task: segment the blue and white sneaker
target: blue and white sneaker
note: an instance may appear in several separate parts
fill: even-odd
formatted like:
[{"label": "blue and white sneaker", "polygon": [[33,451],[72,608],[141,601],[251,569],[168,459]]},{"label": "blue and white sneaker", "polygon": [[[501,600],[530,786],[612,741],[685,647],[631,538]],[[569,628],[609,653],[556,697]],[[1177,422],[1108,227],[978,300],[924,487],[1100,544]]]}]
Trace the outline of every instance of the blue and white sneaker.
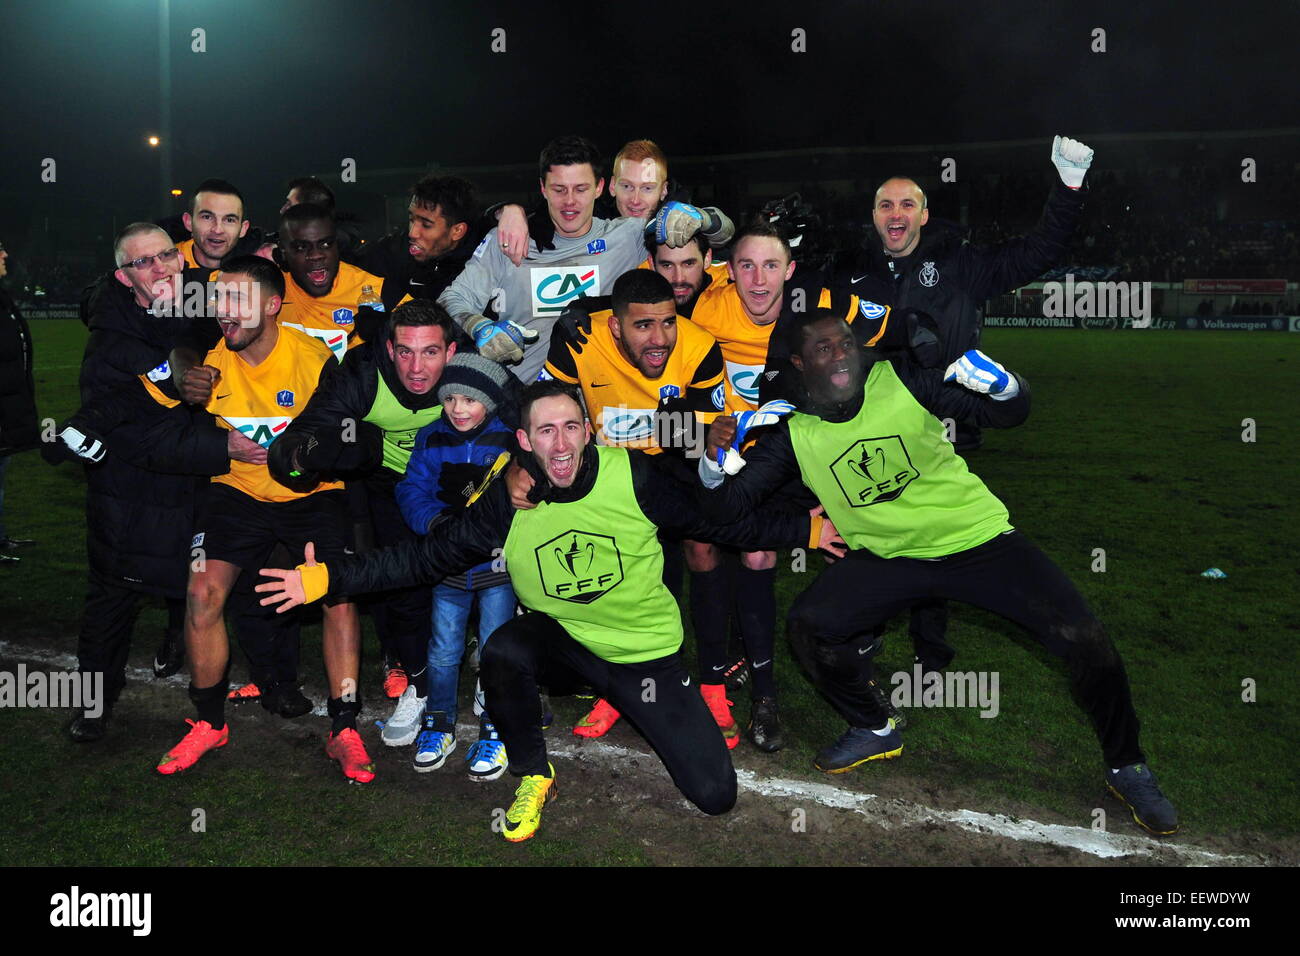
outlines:
[{"label": "blue and white sneaker", "polygon": [[437,721],[435,717],[426,714],[423,719],[423,724],[416,741],[416,751],[413,762],[414,770],[421,773],[433,771],[441,767],[449,754],[455,750],[456,740],[453,733],[436,730]]},{"label": "blue and white sneaker", "polygon": [[484,721],[481,726],[479,739],[473,744],[467,755],[468,773],[470,779],[480,782],[495,780],[505,772],[508,762],[504,743],[500,740],[495,728],[490,722]]}]

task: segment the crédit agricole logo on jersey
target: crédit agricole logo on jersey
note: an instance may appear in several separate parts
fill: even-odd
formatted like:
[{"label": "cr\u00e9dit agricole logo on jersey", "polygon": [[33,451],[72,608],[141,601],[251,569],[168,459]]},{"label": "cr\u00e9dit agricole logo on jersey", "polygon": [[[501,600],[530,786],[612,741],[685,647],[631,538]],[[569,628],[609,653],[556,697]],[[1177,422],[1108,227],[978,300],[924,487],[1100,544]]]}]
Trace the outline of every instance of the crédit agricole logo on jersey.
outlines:
[{"label": "cr\u00e9dit agricole logo on jersey", "polygon": [[343,331],[306,327],[302,325],[284,321],[281,326],[296,329],[324,343],[340,362],[347,351],[347,332]]},{"label": "cr\u00e9dit agricole logo on jersey", "polygon": [[269,448],[273,441],[281,435],[292,419],[288,417],[236,417],[222,415],[223,419],[230,424],[232,428],[242,433],[265,448]]},{"label": "cr\u00e9dit agricole logo on jersey", "polygon": [[759,396],[759,380],[764,370],[764,365],[745,365],[725,360],[726,375],[737,395],[753,404],[757,404]]},{"label": "cr\u00e9dit agricole logo on jersey", "polygon": [[621,555],[614,537],[573,529],[556,536],[534,549],[544,593],[553,598],[583,604],[590,604],[617,586],[624,579]]},{"label": "cr\u00e9dit agricole logo on jersey", "polygon": [[851,507],[864,507],[898,499],[905,489],[920,473],[913,465],[900,435],[893,435],[867,439],[859,439],[847,448],[831,466],[831,472]]},{"label": "cr\u00e9dit agricole logo on jersey", "polygon": [[624,443],[649,439],[654,433],[654,409],[635,409],[619,406],[606,406],[598,413],[598,423],[606,443]]},{"label": "cr\u00e9dit agricole logo on jersey", "polygon": [[593,265],[532,267],[530,271],[530,284],[534,317],[559,316],[573,299],[583,295],[594,296],[600,293],[599,266]]}]

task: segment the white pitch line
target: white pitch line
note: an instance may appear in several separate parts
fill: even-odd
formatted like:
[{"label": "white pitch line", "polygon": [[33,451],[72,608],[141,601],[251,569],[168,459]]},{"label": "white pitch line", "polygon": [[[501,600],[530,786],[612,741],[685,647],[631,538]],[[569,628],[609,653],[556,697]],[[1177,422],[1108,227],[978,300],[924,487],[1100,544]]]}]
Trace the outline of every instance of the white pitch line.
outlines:
[{"label": "white pitch line", "polygon": [[[847,790],[822,782],[760,776],[751,770],[736,768],[739,789],[772,798],[810,800],[828,808],[853,811],[883,829],[945,823],[962,830],[1016,840],[1057,846],[1087,853],[1103,859],[1131,856],[1173,855],[1192,865],[1212,866],[1226,864],[1265,865],[1266,861],[1259,856],[1222,854],[1190,845],[1164,842],[1144,836],[1114,834],[1089,828],[1045,823],[971,810],[945,810],[869,793]],[[597,739],[576,743],[567,741],[558,747],[548,740],[548,754],[577,759],[644,760],[646,771],[668,777],[658,756]],[[74,655],[20,646],[0,640],[0,654],[19,659],[34,661],[64,670],[75,670],[78,661]],[[138,681],[187,688],[188,678],[180,674],[159,680],[147,668],[127,667],[127,676]],[[476,735],[478,724],[461,722],[457,730]],[[314,707],[312,716],[327,716],[324,704]],[[890,815],[901,819],[901,824],[890,819]]]}]

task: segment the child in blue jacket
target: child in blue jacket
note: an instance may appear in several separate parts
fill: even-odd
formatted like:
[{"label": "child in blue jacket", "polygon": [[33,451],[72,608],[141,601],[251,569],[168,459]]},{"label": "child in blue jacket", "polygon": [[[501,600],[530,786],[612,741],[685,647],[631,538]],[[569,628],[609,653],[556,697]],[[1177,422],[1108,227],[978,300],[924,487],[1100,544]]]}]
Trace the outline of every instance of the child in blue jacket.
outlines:
[{"label": "child in blue jacket", "polygon": [[[438,383],[438,397],[444,408],[439,419],[418,431],[405,479],[395,487],[396,497],[405,521],[418,534],[426,534],[432,526],[464,509],[501,455],[509,456],[515,445],[514,432],[499,419],[509,372],[499,364],[472,353],[459,353],[446,366]],[[466,624],[473,605],[478,602],[479,655],[493,632],[514,614],[517,600],[500,561],[482,563],[469,571],[446,579],[433,588],[433,632],[428,651],[428,688],[422,728],[417,740],[414,769],[422,773],[438,769],[455,747],[459,667],[466,644]],[[506,752],[484,707],[481,689],[476,687],[475,710],[480,716],[480,732],[467,757],[470,778],[480,781],[494,780],[503,774],[507,765]]]}]

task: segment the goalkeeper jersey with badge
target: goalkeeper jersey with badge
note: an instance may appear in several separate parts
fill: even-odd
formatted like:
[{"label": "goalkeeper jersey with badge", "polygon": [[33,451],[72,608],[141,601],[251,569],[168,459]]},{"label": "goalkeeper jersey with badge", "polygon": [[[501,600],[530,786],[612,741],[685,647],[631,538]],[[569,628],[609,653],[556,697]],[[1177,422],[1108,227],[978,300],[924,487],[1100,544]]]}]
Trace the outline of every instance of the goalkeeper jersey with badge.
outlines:
[{"label": "goalkeeper jersey with badge", "polygon": [[609,328],[610,309],[591,314],[591,331],[584,345],[558,335],[553,339],[544,376],[579,386],[600,444],[637,448],[656,455],[660,452],[654,425],[655,412],[665,400],[685,399],[706,391],[709,411],[694,407],[696,420],[706,426],[726,408],[726,388],[721,352],[712,336],[688,320],[678,317],[676,343],[660,378],[649,379],[625,357]]},{"label": "goalkeeper jersey with badge", "polygon": [[535,381],[547,361],[552,326],[571,301],[577,297],[607,294],[618,277],[646,259],[643,235],[645,220],[629,218],[610,220],[593,218],[589,231],[581,237],[569,238],[556,234],[551,251],[540,251],[531,239],[525,260],[518,268],[502,253],[498,230],[494,228],[484,238],[457,279],[441,295],[438,300],[463,329],[470,316],[493,309],[499,319],[510,320],[539,333],[538,341],[525,347],[523,361],[507,367],[525,384]]},{"label": "goalkeeper jersey with badge", "polygon": [[[325,365],[335,361],[329,349],[319,341],[296,329],[281,327],[275,346],[265,360],[252,367],[237,353],[229,350],[224,340],[208,353],[204,363],[219,369],[221,373],[206,407],[224,428],[237,430],[264,447],[269,447],[306,405],[316,389]],[[276,502],[295,500],[320,491],[342,489],[343,482],[322,482],[309,492],[296,492],[275,481],[267,466],[232,460],[229,473],[214,477],[213,482],[227,485],[258,500]]]},{"label": "goalkeeper jersey with badge", "polygon": [[[281,326],[297,329],[323,342],[340,362],[348,349],[361,344],[361,337],[355,334],[355,317],[364,286],[371,286],[376,295],[381,295],[383,279],[348,263],[340,262],[339,271],[329,292],[319,298],[311,296],[296,283],[289,272],[284,273],[286,291],[279,319]],[[412,300],[408,294],[398,304]]]}]

